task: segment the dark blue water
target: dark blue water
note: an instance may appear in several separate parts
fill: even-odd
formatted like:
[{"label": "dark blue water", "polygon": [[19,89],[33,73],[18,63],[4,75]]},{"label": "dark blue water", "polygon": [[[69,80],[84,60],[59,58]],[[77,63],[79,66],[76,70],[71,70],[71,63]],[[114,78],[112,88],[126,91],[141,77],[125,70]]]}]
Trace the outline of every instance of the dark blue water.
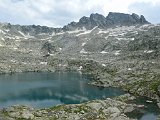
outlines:
[{"label": "dark blue water", "polygon": [[[93,86],[88,84],[89,81],[90,83],[90,76],[83,75],[79,73],[75,72],[66,72],[44,73],[34,73],[30,72],[32,73],[25,73],[5,74],[1,74],[0,77],[0,108],[6,107],[17,104],[23,105],[27,105],[31,106],[35,108],[42,108],[51,107],[58,104],[69,104],[80,103],[91,100],[98,99],[104,99],[108,97],[113,97],[121,95],[125,93],[121,89],[115,88],[109,87],[111,88],[105,88]],[[147,108],[143,110],[139,110],[134,113],[128,114],[130,117],[137,118],[140,120],[156,120],[157,116],[157,106],[154,104],[146,104]],[[136,101],[135,102],[139,104],[144,104],[146,99],[141,99],[141,98]]]}]

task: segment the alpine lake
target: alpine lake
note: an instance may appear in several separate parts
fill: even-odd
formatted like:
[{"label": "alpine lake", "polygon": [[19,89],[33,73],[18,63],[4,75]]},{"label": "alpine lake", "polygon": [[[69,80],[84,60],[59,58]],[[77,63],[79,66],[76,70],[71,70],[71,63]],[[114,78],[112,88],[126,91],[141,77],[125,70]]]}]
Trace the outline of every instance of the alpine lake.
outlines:
[{"label": "alpine lake", "polygon": [[[87,75],[79,74],[81,73],[73,71],[69,71],[67,72],[56,72],[52,73],[48,72],[41,72],[37,73],[31,72],[22,73],[6,74],[1,74],[0,77],[0,108],[3,108],[18,104],[19,105],[24,105],[31,106],[34,108],[47,108],[60,104],[76,104],[85,102],[90,100],[101,99],[105,99],[109,97],[112,98],[121,95],[125,94],[126,93],[122,90],[118,88],[108,87],[109,88],[99,87],[94,86],[87,84],[92,81],[91,76]],[[140,113],[135,111],[134,113],[128,114],[129,117],[136,118],[140,120],[156,120],[157,116],[158,116],[159,110],[156,104],[157,103],[146,103],[147,98],[144,98],[140,97],[142,98],[137,98],[134,102],[137,104],[143,104],[147,107],[142,111]]]}]

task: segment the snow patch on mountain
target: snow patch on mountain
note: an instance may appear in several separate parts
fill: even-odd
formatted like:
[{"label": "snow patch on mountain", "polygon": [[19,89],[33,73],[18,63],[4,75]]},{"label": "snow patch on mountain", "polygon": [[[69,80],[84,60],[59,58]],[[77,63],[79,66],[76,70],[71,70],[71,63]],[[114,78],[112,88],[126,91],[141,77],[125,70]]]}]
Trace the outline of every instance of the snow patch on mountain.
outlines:
[{"label": "snow patch on mountain", "polygon": [[26,36],[23,32],[19,31],[18,31],[24,38]]},{"label": "snow patch on mountain", "polygon": [[109,52],[103,51],[99,52],[102,54],[107,54]]},{"label": "snow patch on mountain", "polygon": [[79,52],[81,53],[85,53],[83,54],[89,53],[85,51],[84,48]]},{"label": "snow patch on mountain", "polygon": [[86,35],[84,34],[89,34],[94,30],[98,27],[97,26],[95,27],[91,30],[87,30],[82,32],[82,33],[75,35],[77,36]]},{"label": "snow patch on mountain", "polygon": [[115,55],[119,55],[121,50],[119,50],[114,53]]},{"label": "snow patch on mountain", "polygon": [[82,45],[82,47],[85,46],[86,43],[84,43],[86,42],[82,43],[81,47]]},{"label": "snow patch on mountain", "polygon": [[154,52],[154,50],[145,50],[144,53],[150,53]]}]

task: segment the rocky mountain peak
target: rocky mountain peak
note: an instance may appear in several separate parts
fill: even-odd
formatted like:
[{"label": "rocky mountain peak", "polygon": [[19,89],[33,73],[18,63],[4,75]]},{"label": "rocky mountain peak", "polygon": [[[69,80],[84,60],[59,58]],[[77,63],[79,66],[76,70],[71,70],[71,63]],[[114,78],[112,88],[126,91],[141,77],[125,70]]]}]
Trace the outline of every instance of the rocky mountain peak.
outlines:
[{"label": "rocky mountain peak", "polygon": [[84,16],[81,18],[80,18],[78,22],[72,22],[67,25],[66,25],[62,28],[52,28],[44,26],[34,25],[27,25],[29,26],[22,25],[24,26],[16,25],[12,25],[8,23],[6,24],[1,24],[0,26],[3,26],[3,28],[8,29],[9,29],[14,32],[15,30],[20,31],[21,31],[26,34],[34,35],[37,34],[46,33],[50,34],[62,32],[69,31],[71,31],[79,29],[83,29],[90,30],[97,26],[98,28],[102,28],[105,29],[117,26],[127,26],[138,25],[149,24],[149,23],[142,14],[141,16],[140,16],[134,13],[130,15],[130,14],[121,13],[113,12],[109,12],[108,16],[106,16],[106,17],[102,15],[97,13],[93,13],[88,17]]},{"label": "rocky mountain peak", "polygon": [[97,26],[104,27],[106,26],[106,18],[102,15],[97,13],[95,14],[91,14],[90,17],[91,22],[93,26]]},{"label": "rocky mountain peak", "polygon": [[142,14],[140,17],[141,24],[142,23],[149,23]]},{"label": "rocky mountain peak", "polygon": [[83,24],[87,24],[90,20],[90,18],[85,16],[83,16],[79,21],[79,23]]},{"label": "rocky mountain peak", "polygon": [[128,26],[138,24],[149,24],[148,20],[147,22],[143,15],[140,16],[134,13],[132,15],[123,13],[120,13],[110,12],[106,18],[107,24],[109,26],[122,25],[126,25]]},{"label": "rocky mountain peak", "polygon": [[123,13],[111,12],[110,11],[107,17],[105,17],[102,15],[97,13],[93,14],[90,15],[90,17],[82,16],[84,17],[80,18],[79,22],[74,22],[74,25],[73,22],[63,27],[64,32],[65,31],[68,31],[78,29],[82,29],[84,27],[87,29],[91,29],[95,27],[96,26],[98,26],[100,28],[106,28],[106,29],[110,27],[119,26],[129,26],[138,24],[142,25],[145,24],[149,24],[149,23],[142,14],[141,16],[140,16],[134,13],[132,15]]},{"label": "rocky mountain peak", "polygon": [[105,17],[103,15],[96,13],[95,14],[91,14],[90,17],[91,20],[97,21],[101,21],[105,20]]},{"label": "rocky mountain peak", "polygon": [[138,20],[139,18],[140,20],[140,16],[134,13],[133,12],[131,16],[133,17],[133,18]]}]

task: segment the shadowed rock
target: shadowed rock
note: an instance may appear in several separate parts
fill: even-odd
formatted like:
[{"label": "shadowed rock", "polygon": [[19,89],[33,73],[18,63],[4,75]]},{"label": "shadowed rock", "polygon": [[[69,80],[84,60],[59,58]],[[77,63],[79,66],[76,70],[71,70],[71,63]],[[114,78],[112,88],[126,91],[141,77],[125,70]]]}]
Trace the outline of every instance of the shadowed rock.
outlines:
[{"label": "shadowed rock", "polygon": [[106,18],[102,15],[97,13],[89,15],[91,16],[89,17],[87,17],[85,16],[80,19],[79,22],[72,22],[69,24],[63,27],[64,32],[65,31],[68,31],[77,29],[81,29],[85,28],[87,29],[91,29],[97,26],[100,28],[105,28],[114,27],[118,25],[119,26],[124,26],[122,25],[129,26],[139,24],[141,25],[146,24],[150,24],[145,18],[143,15],[140,16],[134,13],[132,15],[128,14],[121,13],[109,12],[108,16]]}]

